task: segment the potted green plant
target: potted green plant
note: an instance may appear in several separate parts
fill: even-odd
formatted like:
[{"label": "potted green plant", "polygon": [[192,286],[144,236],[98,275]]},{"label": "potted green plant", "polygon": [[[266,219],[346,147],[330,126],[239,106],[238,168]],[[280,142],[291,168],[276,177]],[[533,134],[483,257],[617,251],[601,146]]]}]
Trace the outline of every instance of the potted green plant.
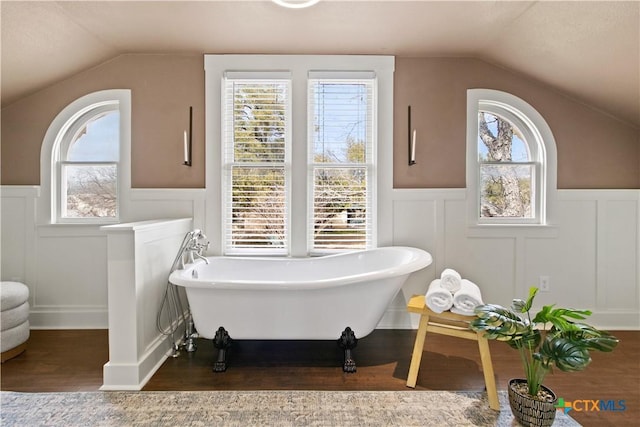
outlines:
[{"label": "potted green plant", "polygon": [[539,288],[531,287],[527,301],[514,298],[511,309],[492,304],[478,306],[475,310],[476,317],[469,326],[476,332],[484,332],[486,338],[504,341],[519,352],[524,370],[525,378],[511,380],[509,386],[509,399],[512,411],[519,422],[527,426],[551,426],[555,417],[557,398],[553,392],[542,384],[545,376],[555,367],[564,372],[582,371],[591,361],[590,350],[610,352],[617,346],[618,339],[612,335],[580,321],[591,315],[591,311],[557,308],[553,305],[546,305],[531,319],[530,310]]}]

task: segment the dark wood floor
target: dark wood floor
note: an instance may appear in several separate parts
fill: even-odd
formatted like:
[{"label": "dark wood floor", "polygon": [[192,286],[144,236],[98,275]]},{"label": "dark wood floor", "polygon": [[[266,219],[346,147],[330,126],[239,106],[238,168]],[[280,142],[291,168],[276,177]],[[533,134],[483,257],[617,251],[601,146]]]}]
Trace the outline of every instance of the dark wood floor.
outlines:
[{"label": "dark wood floor", "polygon": [[[216,353],[210,341],[198,340],[198,352],[168,359],[143,390],[272,390],[281,389],[320,390],[407,390],[405,383],[409,366],[415,331],[397,330],[378,330],[360,340],[354,352],[358,368],[356,374],[346,374],[341,371],[342,355],[335,343],[324,341],[271,342],[267,341],[236,341],[229,353],[228,372],[216,374],[210,369]],[[28,351],[1,365],[1,389],[28,392],[75,391],[97,391],[102,383],[102,366],[108,361],[108,336],[105,330],[32,331]],[[622,341],[613,353],[593,353],[593,363],[585,371],[571,374],[559,372],[549,375],[544,383],[566,401],[585,400],[624,400],[626,411],[571,411],[570,415],[585,426],[613,426],[636,425],[640,416],[640,331],[614,332]],[[428,335],[416,388],[420,390],[484,390],[484,383],[476,342],[437,335]],[[517,353],[503,343],[490,342],[498,389],[504,389],[509,378],[522,377]]]}]

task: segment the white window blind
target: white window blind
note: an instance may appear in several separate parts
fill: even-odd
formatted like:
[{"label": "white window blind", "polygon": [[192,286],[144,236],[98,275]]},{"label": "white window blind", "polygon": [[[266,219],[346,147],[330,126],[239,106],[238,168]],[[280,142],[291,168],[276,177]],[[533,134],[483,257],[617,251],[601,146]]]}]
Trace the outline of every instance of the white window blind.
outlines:
[{"label": "white window blind", "polygon": [[329,252],[335,250],[368,248],[372,246],[375,220],[374,212],[375,136],[374,129],[375,77],[370,74],[353,78],[344,78],[344,72],[338,78],[331,78],[331,73],[324,72],[320,74],[310,75],[308,100],[309,166],[309,252]]},{"label": "white window blind", "polygon": [[236,73],[225,76],[223,97],[224,127],[224,161],[223,170],[224,178],[223,211],[225,253],[268,253],[287,254],[289,244],[289,177],[288,162],[290,142],[290,81],[282,78],[249,78],[248,73]]}]

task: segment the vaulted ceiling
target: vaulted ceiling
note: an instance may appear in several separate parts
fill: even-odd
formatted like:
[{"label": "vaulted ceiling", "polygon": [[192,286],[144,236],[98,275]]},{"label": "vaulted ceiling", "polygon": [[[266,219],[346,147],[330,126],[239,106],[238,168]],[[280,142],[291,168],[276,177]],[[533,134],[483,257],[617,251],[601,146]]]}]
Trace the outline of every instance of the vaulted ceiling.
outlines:
[{"label": "vaulted ceiling", "polygon": [[228,53],[385,54],[403,56],[455,56],[479,58],[542,82],[573,98],[640,128],[640,1],[528,1],[324,0],[311,8],[300,10],[285,9],[268,0],[205,1],[3,1],[0,5],[1,22],[2,106],[7,105],[46,86],[124,53]]}]

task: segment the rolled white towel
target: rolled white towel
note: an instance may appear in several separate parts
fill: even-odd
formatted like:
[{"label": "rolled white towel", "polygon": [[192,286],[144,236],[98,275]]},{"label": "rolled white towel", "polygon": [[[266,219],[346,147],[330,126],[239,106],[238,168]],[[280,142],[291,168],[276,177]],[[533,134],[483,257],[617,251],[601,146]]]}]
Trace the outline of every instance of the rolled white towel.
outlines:
[{"label": "rolled white towel", "polygon": [[478,286],[472,282],[466,279],[461,279],[461,287],[453,296],[453,307],[451,308],[451,312],[463,315],[470,316],[475,315],[474,310],[477,306],[484,304],[481,296],[481,292]]},{"label": "rolled white towel", "polygon": [[461,287],[461,281],[462,279],[460,274],[456,271],[447,267],[441,274],[442,287],[450,291],[452,294],[458,291]]},{"label": "rolled white towel", "polygon": [[441,279],[434,279],[429,286],[425,296],[425,302],[428,308],[437,313],[441,313],[450,309],[453,303],[453,296],[451,292],[441,286]]}]

